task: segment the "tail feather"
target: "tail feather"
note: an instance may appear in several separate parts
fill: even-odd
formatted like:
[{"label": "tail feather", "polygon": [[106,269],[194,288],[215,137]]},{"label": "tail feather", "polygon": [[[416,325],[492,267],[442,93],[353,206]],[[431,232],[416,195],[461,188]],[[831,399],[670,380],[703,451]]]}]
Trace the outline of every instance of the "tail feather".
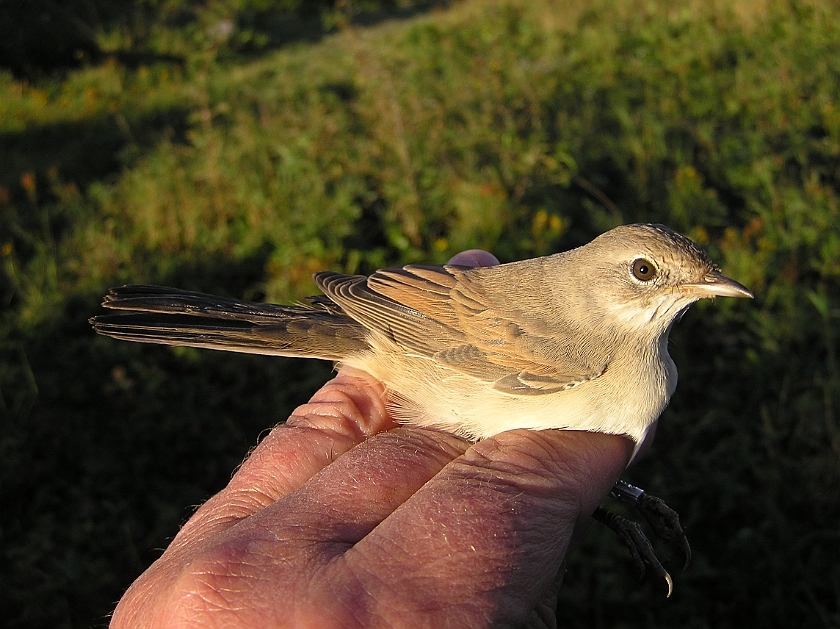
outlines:
[{"label": "tail feather", "polygon": [[103,307],[131,312],[126,314],[100,315],[89,320],[97,333],[119,339],[143,342],[272,355],[298,356],[337,360],[368,348],[364,327],[342,312],[339,306],[326,299],[315,297],[309,305],[286,306],[249,302],[166,287],[131,285],[111,289],[103,302]]}]

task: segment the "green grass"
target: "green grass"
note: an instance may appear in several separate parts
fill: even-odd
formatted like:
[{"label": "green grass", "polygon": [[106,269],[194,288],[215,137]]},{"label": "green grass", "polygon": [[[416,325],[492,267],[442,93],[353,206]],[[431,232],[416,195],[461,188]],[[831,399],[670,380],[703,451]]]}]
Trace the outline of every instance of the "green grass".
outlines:
[{"label": "green grass", "polygon": [[738,2],[677,7],[632,0],[567,2],[473,2],[288,44],[238,15],[230,36],[215,28],[236,3],[210,5],[182,19],[103,27],[97,35],[103,57],[78,69],[25,81],[0,73],[0,393],[0,490],[3,496],[1,597],[10,627],[100,626],[121,592],[173,536],[192,508],[220,488],[256,440],[327,377],[329,366],[254,357],[136,346],[93,336],[86,322],[108,285],[150,281],[256,299],[291,300],[313,292],[311,272],[327,268],[364,273],[388,264],[445,260],[460,249],[479,246],[510,260],[570,248],[621,222],[662,221],[704,244],[727,272],[755,290],[756,301],[703,304],[693,309],[673,332],[672,353],[680,369],[680,386],[661,423],[652,455],[631,470],[627,478],[666,498],[685,517],[696,558],[666,602],[656,581],[635,582],[623,548],[596,530],[570,562],[561,602],[560,625],[587,627],[840,627],[840,375],[837,362],[840,300],[840,9],[827,3]]}]

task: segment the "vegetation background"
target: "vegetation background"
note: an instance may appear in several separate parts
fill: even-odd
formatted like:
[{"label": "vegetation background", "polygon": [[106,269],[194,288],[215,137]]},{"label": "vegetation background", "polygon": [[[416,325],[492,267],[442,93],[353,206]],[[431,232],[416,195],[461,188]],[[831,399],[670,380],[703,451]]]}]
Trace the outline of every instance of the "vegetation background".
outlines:
[{"label": "vegetation background", "polygon": [[465,247],[483,247],[508,260],[573,248],[618,223],[655,220],[687,233],[710,250],[726,272],[755,290],[755,302],[723,301],[695,306],[672,335],[672,353],[681,371],[680,387],[661,423],[653,453],[627,473],[628,479],[667,499],[684,517],[696,558],[665,601],[662,582],[636,580],[623,547],[597,529],[571,560],[558,612],[563,627],[840,627],[840,333],[840,4],[835,1],[742,0],[678,3],[654,0],[468,0],[453,3],[272,0],[7,0],[0,5],[0,333],[0,604],[7,627],[100,627],[123,590],[156,557],[195,506],[220,489],[254,443],[329,376],[329,365],[120,343],[93,335],[87,323],[109,285],[159,283],[259,300],[288,301],[316,291],[309,275],[324,268],[364,274],[382,266],[422,261],[441,262]]}]

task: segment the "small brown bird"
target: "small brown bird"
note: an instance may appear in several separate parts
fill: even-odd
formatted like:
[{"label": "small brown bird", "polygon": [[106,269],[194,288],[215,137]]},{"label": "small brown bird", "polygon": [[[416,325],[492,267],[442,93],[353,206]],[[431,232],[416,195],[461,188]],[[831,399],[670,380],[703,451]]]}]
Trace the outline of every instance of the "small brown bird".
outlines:
[{"label": "small brown bird", "polygon": [[102,306],[135,313],[94,317],[91,322],[99,334],[135,341],[253,353],[326,359],[363,370],[386,384],[395,418],[405,423],[438,428],[477,440],[514,428],[583,430],[626,435],[639,445],[668,402],[677,384],[677,370],[666,349],[671,326],[692,303],[707,296],[752,297],[751,291],[723,275],[693,241],[661,225],[637,224],[613,228],[582,247],[550,256],[484,268],[418,265],[381,270],[368,277],[322,272],[314,277],[324,294],[294,306],[262,304],[155,286],[127,286],[111,289]]}]

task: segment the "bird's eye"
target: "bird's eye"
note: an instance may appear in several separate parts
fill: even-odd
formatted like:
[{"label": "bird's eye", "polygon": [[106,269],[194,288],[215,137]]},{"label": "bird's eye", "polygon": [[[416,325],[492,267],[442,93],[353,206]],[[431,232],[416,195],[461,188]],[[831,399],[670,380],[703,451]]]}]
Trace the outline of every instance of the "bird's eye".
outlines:
[{"label": "bird's eye", "polygon": [[638,258],[633,263],[631,268],[633,276],[637,279],[643,282],[647,282],[651,280],[656,276],[657,270],[654,264],[648,260],[643,258]]}]

